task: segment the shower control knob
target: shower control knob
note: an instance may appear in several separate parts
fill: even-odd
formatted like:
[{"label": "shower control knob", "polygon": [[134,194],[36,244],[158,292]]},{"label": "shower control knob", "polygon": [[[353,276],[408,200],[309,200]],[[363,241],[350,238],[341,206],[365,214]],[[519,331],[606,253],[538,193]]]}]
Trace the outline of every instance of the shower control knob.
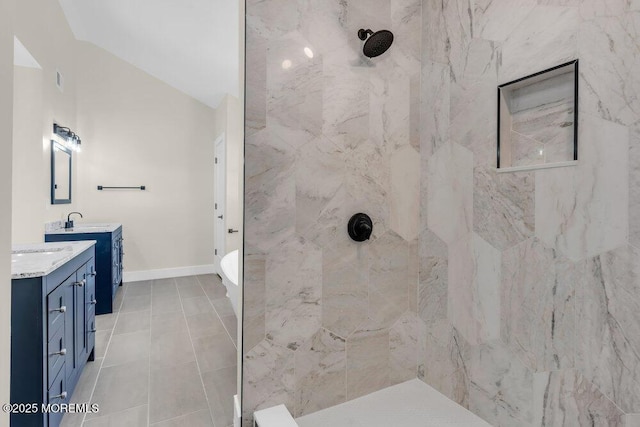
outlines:
[{"label": "shower control knob", "polygon": [[357,213],[350,218],[348,225],[348,231],[349,235],[353,240],[358,242],[362,242],[369,239],[372,233],[373,228],[373,224],[371,218],[367,214],[361,213]]}]

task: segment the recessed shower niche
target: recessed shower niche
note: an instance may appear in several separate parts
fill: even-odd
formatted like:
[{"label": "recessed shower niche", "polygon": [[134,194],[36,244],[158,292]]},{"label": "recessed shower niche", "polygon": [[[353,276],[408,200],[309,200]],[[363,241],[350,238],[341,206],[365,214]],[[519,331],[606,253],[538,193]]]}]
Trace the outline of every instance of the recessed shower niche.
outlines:
[{"label": "recessed shower niche", "polygon": [[578,150],[578,59],[571,62],[498,86],[498,121],[497,168],[503,170],[515,170],[562,166],[572,164],[577,160]]}]

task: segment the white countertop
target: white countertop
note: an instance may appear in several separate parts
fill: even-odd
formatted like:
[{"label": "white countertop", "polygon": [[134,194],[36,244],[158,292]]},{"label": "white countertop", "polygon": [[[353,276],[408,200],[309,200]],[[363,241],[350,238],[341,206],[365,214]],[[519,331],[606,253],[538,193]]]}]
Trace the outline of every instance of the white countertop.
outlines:
[{"label": "white countertop", "polygon": [[87,241],[40,243],[24,245],[12,245],[11,267],[12,279],[20,279],[46,276],[67,262],[71,260],[96,244],[94,240]]},{"label": "white countertop", "polygon": [[122,225],[119,223],[75,223],[74,228],[66,229],[62,228],[55,230],[46,232],[46,234],[70,234],[103,233],[110,233],[116,231]]}]

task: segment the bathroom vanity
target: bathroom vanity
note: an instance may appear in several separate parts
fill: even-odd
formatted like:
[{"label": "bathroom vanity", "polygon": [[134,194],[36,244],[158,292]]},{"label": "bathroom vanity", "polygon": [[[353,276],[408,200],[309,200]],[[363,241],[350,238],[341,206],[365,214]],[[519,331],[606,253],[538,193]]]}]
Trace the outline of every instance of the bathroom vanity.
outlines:
[{"label": "bathroom vanity", "polygon": [[118,288],[122,283],[123,261],[123,249],[122,226],[118,223],[107,223],[105,224],[79,224],[67,229],[63,228],[47,232],[44,237],[46,242],[80,241],[91,240],[96,241],[96,268],[100,273],[96,279],[96,288],[97,296],[96,315],[113,313],[113,304]]},{"label": "bathroom vanity", "polygon": [[58,427],[64,412],[47,412],[42,410],[42,404],[68,404],[85,364],[95,358],[95,307],[96,303],[95,282],[96,277],[95,258],[95,241],[48,243],[14,246],[12,252],[11,343],[11,404],[34,404],[26,414],[22,411],[11,413],[11,425],[23,427]]}]

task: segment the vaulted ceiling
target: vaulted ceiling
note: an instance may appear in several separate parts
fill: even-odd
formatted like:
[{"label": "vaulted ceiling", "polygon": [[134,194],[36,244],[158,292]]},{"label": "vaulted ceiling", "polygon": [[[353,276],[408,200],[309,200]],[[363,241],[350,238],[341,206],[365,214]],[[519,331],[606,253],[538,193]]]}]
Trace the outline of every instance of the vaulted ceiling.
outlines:
[{"label": "vaulted ceiling", "polygon": [[215,108],[227,92],[238,97],[239,81],[239,8],[236,0],[59,0],[72,30],[77,39],[93,43],[183,92]]}]

